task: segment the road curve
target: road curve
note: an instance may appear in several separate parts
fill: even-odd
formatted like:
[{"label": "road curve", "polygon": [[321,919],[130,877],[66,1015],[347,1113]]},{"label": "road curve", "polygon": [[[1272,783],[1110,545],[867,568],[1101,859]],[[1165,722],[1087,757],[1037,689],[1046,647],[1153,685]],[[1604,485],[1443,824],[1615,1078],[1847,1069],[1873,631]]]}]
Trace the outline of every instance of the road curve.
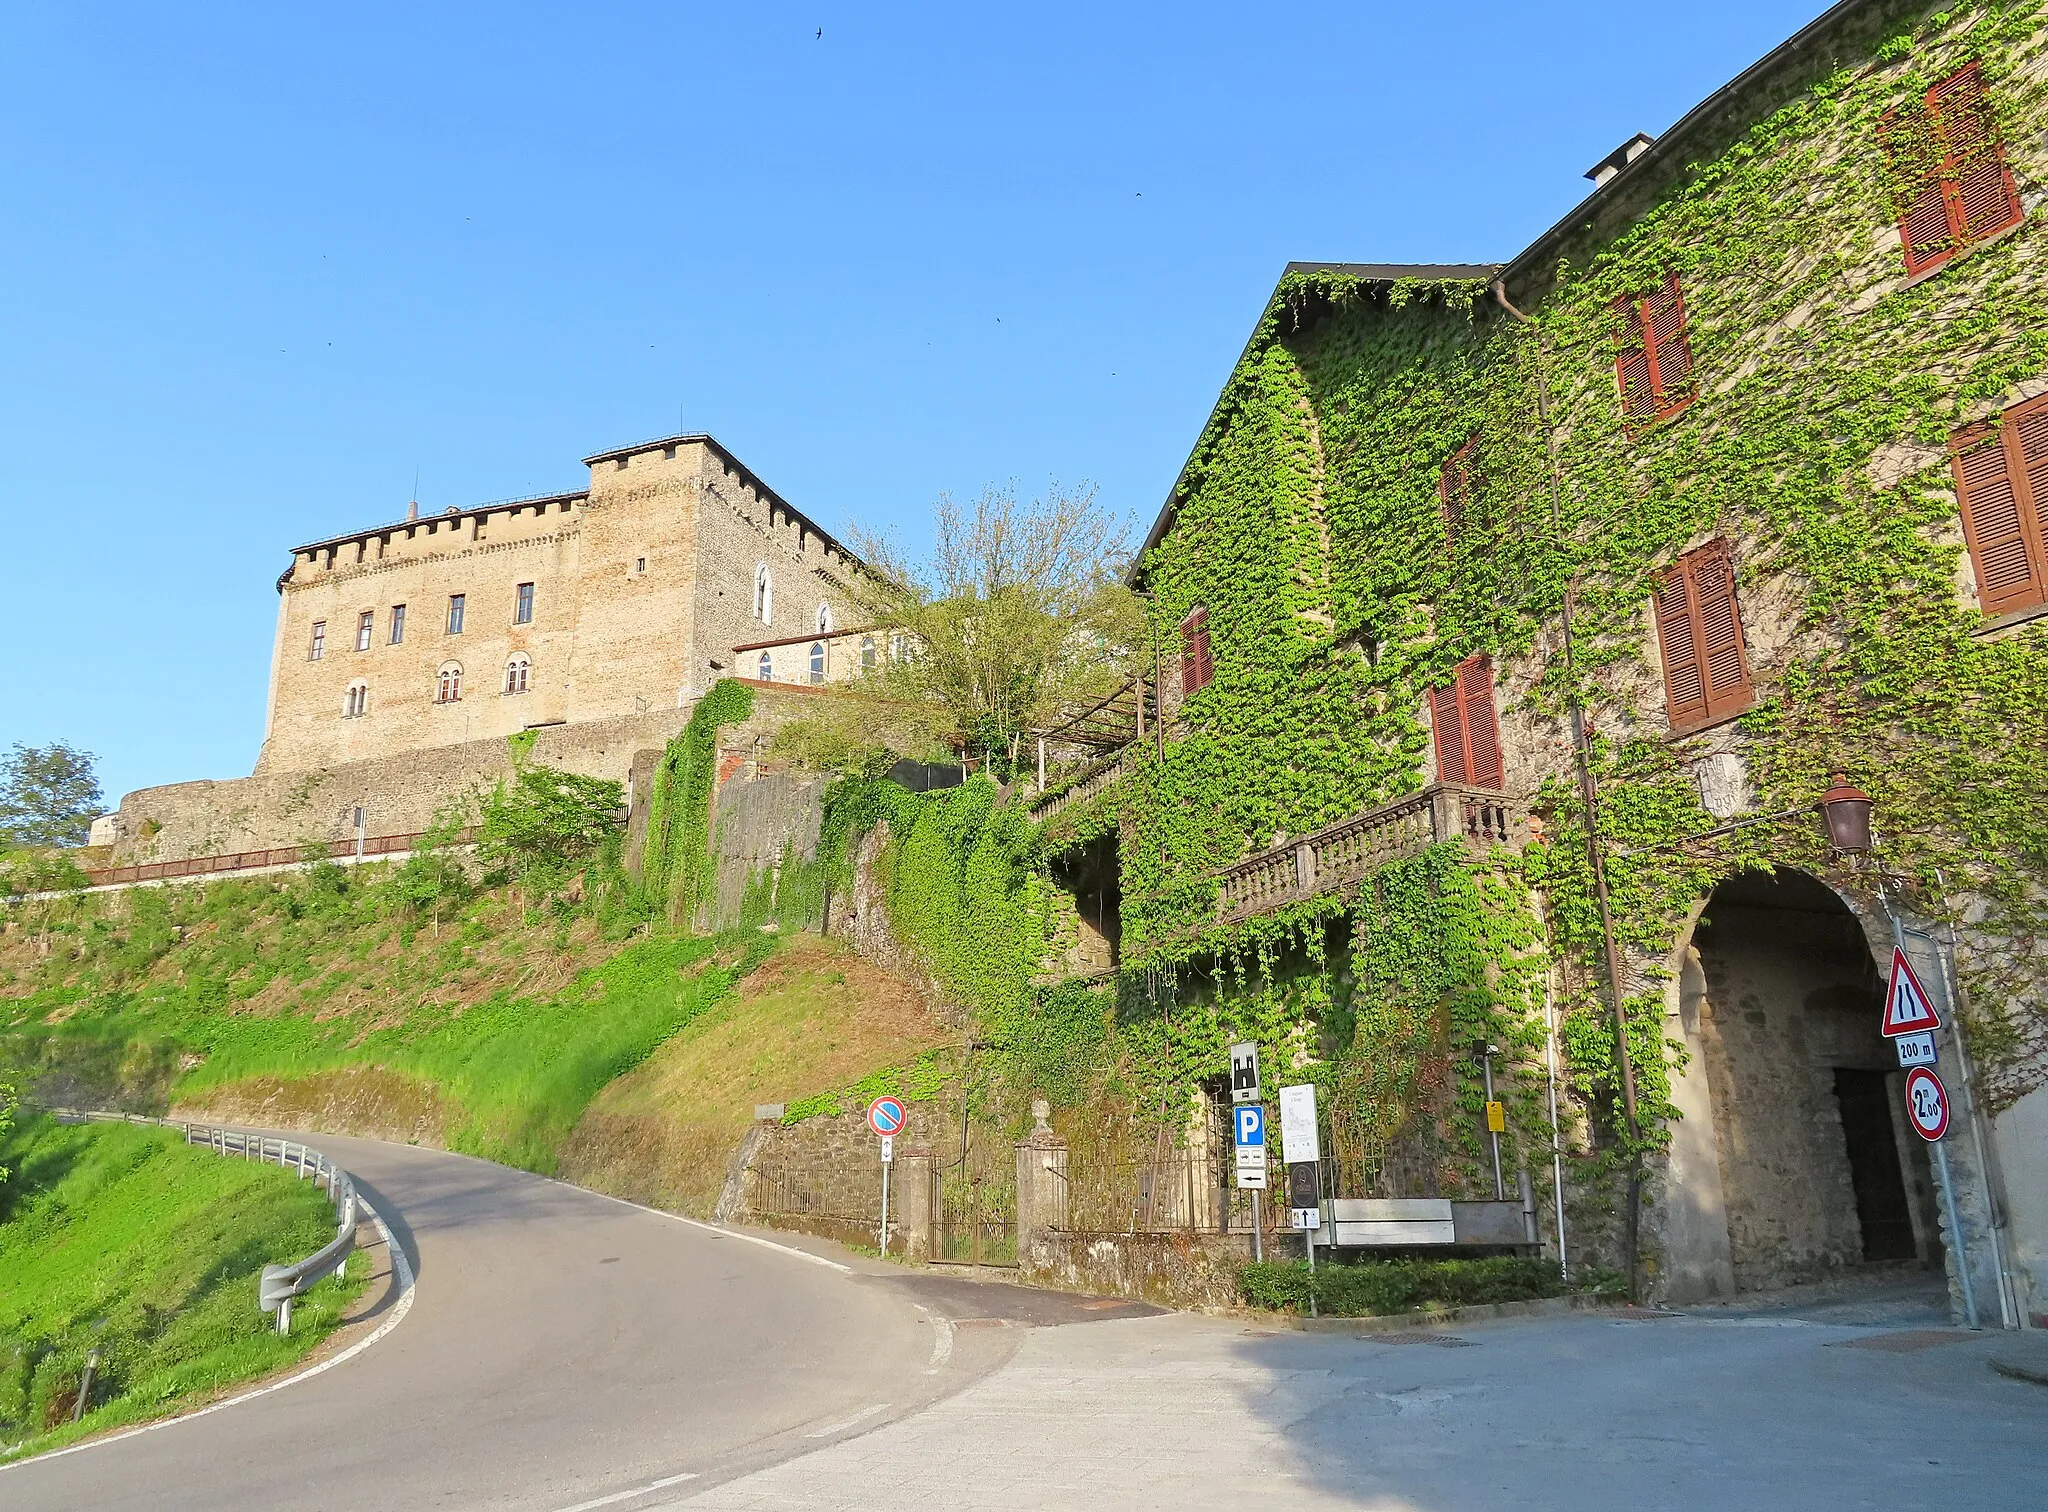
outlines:
[{"label": "road curve", "polygon": [[155,1512],[291,1512],[295,1509],[482,1507],[553,1512],[599,1500],[632,1512],[636,1489],[688,1475],[693,1488],[819,1445],[819,1440],[895,1418],[942,1391],[963,1365],[933,1373],[936,1329],[909,1290],[476,1159],[359,1139],[321,1137],[315,1142],[351,1170],[403,1245],[417,1272],[415,1303],[402,1325],[363,1354],[311,1379],[186,1423],[0,1471],[0,1503],[10,1512],[133,1509]]}]

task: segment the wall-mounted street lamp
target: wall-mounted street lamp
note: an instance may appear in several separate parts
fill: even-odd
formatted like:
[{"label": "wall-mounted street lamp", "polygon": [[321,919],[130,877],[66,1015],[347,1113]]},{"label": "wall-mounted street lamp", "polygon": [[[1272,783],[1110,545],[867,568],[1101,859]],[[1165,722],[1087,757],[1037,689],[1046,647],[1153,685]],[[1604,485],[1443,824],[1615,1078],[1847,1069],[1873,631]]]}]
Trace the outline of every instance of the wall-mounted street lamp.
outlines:
[{"label": "wall-mounted street lamp", "polygon": [[1831,785],[1820,799],[1820,806],[1832,846],[1836,851],[1846,854],[1868,853],[1872,846],[1872,801],[1867,794],[1849,784],[1844,773],[1834,773]]},{"label": "wall-mounted street lamp", "polygon": [[1817,807],[1832,849],[1841,854],[1863,854],[1872,850],[1872,798],[1847,782],[1846,773],[1835,772],[1830,785],[1815,805],[1805,805],[1770,814],[1754,815],[1704,831],[1645,846],[1615,848],[1613,855],[1624,858],[1657,852],[1766,824],[1781,823],[1813,814]]}]

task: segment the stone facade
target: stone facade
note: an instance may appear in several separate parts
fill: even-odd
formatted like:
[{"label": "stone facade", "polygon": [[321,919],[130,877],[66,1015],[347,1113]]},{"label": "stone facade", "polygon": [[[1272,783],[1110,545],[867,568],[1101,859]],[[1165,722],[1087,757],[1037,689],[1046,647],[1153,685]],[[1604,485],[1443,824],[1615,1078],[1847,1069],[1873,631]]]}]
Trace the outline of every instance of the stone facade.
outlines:
[{"label": "stone facade", "polygon": [[590,486],[578,493],[450,511],[300,547],[283,577],[267,731],[257,773],[304,771],[403,752],[433,750],[558,724],[578,725],[685,707],[733,666],[734,645],[850,623],[856,563],[837,542],[769,489],[710,437],[685,435],[588,458]]},{"label": "stone facade", "polygon": [[[422,831],[443,805],[488,787],[508,769],[507,736],[532,731],[534,759],[593,776],[629,782],[635,753],[661,747],[684,726],[697,697],[723,676],[758,673],[758,657],[736,668],[735,646],[817,634],[822,619],[832,681],[859,671],[863,637],[851,636],[858,562],[709,436],[677,436],[587,458],[590,487],[580,492],[449,511],[301,546],[278,584],[281,596],[265,740],[252,777],[169,785],[132,792],[93,831],[121,863],[181,859],[350,836],[358,805],[374,837]],[[810,684],[810,642],[782,656],[755,734],[779,721],[773,690]]]}]

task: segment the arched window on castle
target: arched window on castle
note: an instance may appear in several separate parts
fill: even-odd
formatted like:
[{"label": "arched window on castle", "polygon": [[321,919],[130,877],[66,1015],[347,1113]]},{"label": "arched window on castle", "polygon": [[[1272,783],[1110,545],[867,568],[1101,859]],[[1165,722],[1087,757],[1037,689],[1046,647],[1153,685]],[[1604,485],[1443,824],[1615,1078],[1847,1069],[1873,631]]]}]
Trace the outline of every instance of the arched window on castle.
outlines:
[{"label": "arched window on castle", "polygon": [[462,668],[458,662],[443,663],[438,674],[436,703],[446,704],[460,701],[462,694]]},{"label": "arched window on castle", "polygon": [[812,684],[822,684],[826,679],[826,653],[824,643],[821,641],[812,643],[809,654],[809,679]]},{"label": "arched window on castle", "polygon": [[505,695],[525,694],[528,690],[530,674],[530,658],[523,653],[514,655],[505,666],[503,691]]},{"label": "arched window on castle", "polygon": [[760,655],[758,663],[757,677],[760,682],[773,682],[773,664],[771,654],[764,650]]},{"label": "arched window on castle", "polygon": [[764,624],[772,624],[773,595],[772,580],[768,566],[764,563],[757,567],[754,597],[754,617]]},{"label": "arched window on castle", "polygon": [[864,671],[871,671],[877,666],[877,647],[872,635],[865,635],[862,639],[860,648],[861,666]]},{"label": "arched window on castle", "polygon": [[345,692],[343,714],[343,718],[358,718],[367,713],[368,691],[366,681],[359,679],[349,684]]},{"label": "arched window on castle", "polygon": [[817,609],[816,618],[816,629],[818,634],[823,635],[829,634],[832,629],[830,604],[826,602],[820,602]]}]

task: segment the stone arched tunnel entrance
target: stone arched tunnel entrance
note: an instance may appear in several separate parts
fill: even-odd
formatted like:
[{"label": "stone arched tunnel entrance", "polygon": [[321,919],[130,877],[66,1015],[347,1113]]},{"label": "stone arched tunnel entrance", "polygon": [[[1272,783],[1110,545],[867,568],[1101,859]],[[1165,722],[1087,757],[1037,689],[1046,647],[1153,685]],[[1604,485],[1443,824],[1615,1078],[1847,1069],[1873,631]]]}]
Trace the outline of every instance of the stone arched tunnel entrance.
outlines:
[{"label": "stone arched tunnel entrance", "polygon": [[1686,1044],[1690,1063],[1674,1082],[1674,1098],[1684,1115],[1674,1133],[1660,1222],[1658,1291],[1674,1303],[1814,1281],[1877,1265],[1909,1271],[1941,1261],[1936,1192],[1925,1147],[1905,1122],[1897,1057],[1879,1030],[1885,988],[1860,920],[1831,889],[1803,873],[1782,869],[1730,878],[1715,890],[1678,961],[1677,1017],[1667,1029]]}]

